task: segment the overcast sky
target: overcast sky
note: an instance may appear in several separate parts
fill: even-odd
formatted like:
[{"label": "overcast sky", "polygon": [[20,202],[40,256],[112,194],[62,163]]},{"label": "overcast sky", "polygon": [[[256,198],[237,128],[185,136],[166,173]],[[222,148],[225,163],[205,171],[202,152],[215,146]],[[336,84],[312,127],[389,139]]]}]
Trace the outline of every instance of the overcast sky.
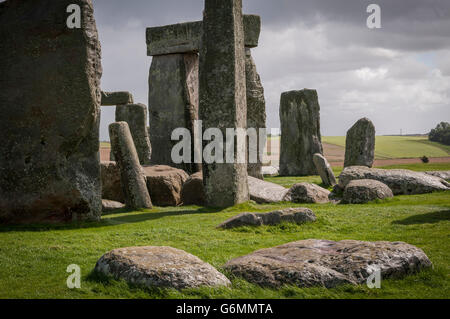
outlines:
[{"label": "overcast sky", "polygon": [[[252,50],[265,90],[268,120],[267,125],[272,128],[279,128],[279,103],[281,92],[309,88],[317,90],[321,107],[321,128],[323,136],[342,135],[361,117],[368,117],[374,122],[378,135],[406,133],[425,133],[442,121],[450,121],[450,0],[244,0],[244,13],[261,15],[262,27],[259,47]],[[148,104],[148,72],[152,59],[146,55],[145,31],[146,27],[201,20],[204,0],[93,0],[97,25],[102,46],[102,62],[103,66],[102,89],[106,91],[125,90],[132,92],[136,102]],[[365,23],[369,14],[365,10],[370,3],[378,3],[381,7],[382,29],[368,29]],[[101,140],[108,140],[108,124],[114,121],[114,109],[104,107],[102,111]]]}]

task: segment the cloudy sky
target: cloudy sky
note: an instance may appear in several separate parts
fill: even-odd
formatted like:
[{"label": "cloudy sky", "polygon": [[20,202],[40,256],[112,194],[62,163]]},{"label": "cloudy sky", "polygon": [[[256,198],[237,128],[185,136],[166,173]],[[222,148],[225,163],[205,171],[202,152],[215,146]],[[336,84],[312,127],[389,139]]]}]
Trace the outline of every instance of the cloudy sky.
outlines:
[{"label": "cloudy sky", "polygon": [[[378,135],[406,133],[426,133],[440,121],[450,121],[450,1],[445,0],[244,0],[244,13],[261,15],[262,19],[262,28],[259,47],[252,50],[265,90],[269,128],[279,128],[279,103],[281,92],[309,88],[317,89],[321,108],[322,135],[344,135],[349,127],[361,117],[368,117],[374,122]],[[103,67],[102,89],[106,91],[127,90],[133,93],[136,102],[148,104],[148,72],[151,62],[151,57],[146,56],[145,31],[146,27],[201,20],[204,0],[94,0],[95,15],[102,45]],[[366,23],[369,14],[366,10],[370,3],[380,4],[382,29],[368,29]],[[114,121],[114,108],[104,108],[102,112],[101,139],[108,140],[107,125]]]}]

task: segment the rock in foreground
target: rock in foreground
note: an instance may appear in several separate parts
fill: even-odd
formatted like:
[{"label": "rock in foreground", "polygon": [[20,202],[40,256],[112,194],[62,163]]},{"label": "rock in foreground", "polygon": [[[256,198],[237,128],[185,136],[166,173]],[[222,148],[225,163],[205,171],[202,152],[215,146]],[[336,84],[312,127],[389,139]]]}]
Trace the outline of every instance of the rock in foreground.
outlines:
[{"label": "rock in foreground", "polygon": [[394,196],[390,188],[385,184],[381,182],[374,180],[352,180],[346,187],[344,192],[343,199],[340,203],[349,204],[361,204],[365,203],[379,199],[391,198]]},{"label": "rock in foreground", "polygon": [[329,203],[329,198],[330,191],[319,186],[315,184],[309,183],[298,183],[291,187],[288,192],[284,197],[284,201],[290,201],[294,203]]},{"label": "rock in foreground", "polygon": [[343,190],[351,180],[355,180],[368,179],[377,180],[387,185],[392,191],[394,195],[405,195],[429,193],[435,191],[450,190],[450,184],[441,178],[414,171],[399,169],[373,169],[363,166],[352,166],[344,169],[339,178],[339,185]]},{"label": "rock in foreground", "polygon": [[295,285],[301,287],[322,286],[330,288],[343,284],[360,284],[365,283],[367,279],[375,270],[380,269],[382,278],[401,277],[432,266],[431,262],[422,250],[414,246],[401,242],[367,242],[348,240],[337,242],[325,240],[310,239],[290,243],[276,247],[256,251],[248,255],[231,260],[225,265],[225,269],[236,275],[244,278],[252,283],[275,288],[285,285]]},{"label": "rock in foreground", "polygon": [[129,283],[145,286],[151,288],[157,287],[181,289],[188,288],[196,288],[202,286],[209,286],[213,287],[230,285],[230,281],[222,274],[209,264],[204,262],[197,257],[190,254],[184,251],[170,247],[132,247],[116,249],[109,252],[102,256],[98,261],[95,267],[95,271],[108,275],[111,275],[117,279],[123,279]]},{"label": "rock in foreground", "polygon": [[426,171],[425,174],[430,175],[446,180],[448,182],[450,182],[450,171]]},{"label": "rock in foreground", "polygon": [[227,229],[244,226],[276,225],[283,222],[287,222],[301,224],[308,222],[312,222],[316,221],[316,217],[314,213],[309,209],[305,208],[289,208],[287,209],[281,210],[268,213],[250,213],[248,212],[240,214],[229,219],[217,227]]},{"label": "rock in foreground", "polygon": [[260,204],[265,203],[274,203],[283,201],[285,196],[288,191],[285,187],[272,183],[268,182],[249,176],[248,177],[248,188],[249,186],[250,199]]}]

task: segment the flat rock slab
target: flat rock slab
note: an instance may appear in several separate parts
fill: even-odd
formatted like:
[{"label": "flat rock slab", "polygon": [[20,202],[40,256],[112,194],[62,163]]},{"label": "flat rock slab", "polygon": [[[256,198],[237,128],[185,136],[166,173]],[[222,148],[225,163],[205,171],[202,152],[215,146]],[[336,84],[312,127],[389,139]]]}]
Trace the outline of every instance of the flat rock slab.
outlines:
[{"label": "flat rock slab", "polygon": [[301,224],[316,221],[316,216],[310,209],[306,208],[287,208],[289,209],[280,210],[272,212],[266,213],[252,213],[248,212],[240,214],[229,219],[221,224],[217,228],[229,229],[237,227],[248,226],[275,225],[285,222]]},{"label": "flat rock slab", "polygon": [[450,190],[450,184],[441,178],[414,171],[399,169],[380,169],[370,168],[363,166],[352,166],[344,169],[339,178],[339,185],[343,190],[351,180],[370,179],[377,180],[387,185],[392,191],[394,195],[401,195],[422,194],[437,191]]},{"label": "flat rock slab", "polygon": [[363,180],[354,180],[349,183],[346,187],[344,193],[341,203],[348,204],[361,204],[365,203],[379,199],[391,198],[394,196],[391,189],[385,184],[381,182],[374,180],[369,180],[365,179]]},{"label": "flat rock slab", "polygon": [[450,171],[426,171],[425,174],[440,178],[446,180],[447,182],[450,181]]},{"label": "flat rock slab", "polygon": [[274,166],[263,166],[262,169],[262,174],[265,176],[275,176],[279,175],[279,168]]},{"label": "flat rock slab", "polygon": [[185,171],[173,167],[162,165],[156,165],[154,166],[143,166],[144,173],[146,177],[147,188],[154,205],[161,206],[177,206],[181,204],[181,193],[183,185],[189,176]]},{"label": "flat rock slab", "polygon": [[125,91],[111,92],[106,92],[102,91],[101,94],[101,105],[104,106],[114,106],[119,105],[132,104],[133,102],[133,97],[131,93]]},{"label": "flat rock slab", "polygon": [[294,203],[327,203],[331,200],[329,200],[330,191],[319,186],[315,184],[309,183],[298,183],[291,187],[285,196],[283,201],[290,201]]},{"label": "flat rock slab", "polygon": [[268,182],[249,176],[248,177],[248,185],[249,187],[250,199],[260,204],[267,203],[273,203],[280,202],[284,201],[285,196],[289,190],[284,187],[280,185]]},{"label": "flat rock slab", "polygon": [[102,212],[109,212],[120,209],[125,208],[125,204],[124,204],[120,202],[104,199],[102,199]]},{"label": "flat rock slab", "polygon": [[204,286],[216,287],[221,286],[229,286],[231,283],[225,276],[209,264],[204,262],[197,257],[184,251],[170,247],[159,247],[149,246],[147,247],[132,247],[116,249],[109,252],[102,256],[98,261],[95,267],[95,271],[115,277],[117,279],[122,279],[132,284],[142,285],[151,288],[155,287],[180,289],[193,288]]},{"label": "flat rock slab", "polygon": [[337,242],[325,240],[310,239],[290,243],[276,247],[256,251],[248,255],[231,260],[223,267],[233,274],[244,278],[251,283],[276,288],[286,285],[295,285],[301,287],[323,286],[329,288],[344,284],[363,284],[372,273],[379,269],[383,279],[394,277],[398,278],[432,266],[431,262],[421,249],[403,242],[369,242],[346,240]]}]

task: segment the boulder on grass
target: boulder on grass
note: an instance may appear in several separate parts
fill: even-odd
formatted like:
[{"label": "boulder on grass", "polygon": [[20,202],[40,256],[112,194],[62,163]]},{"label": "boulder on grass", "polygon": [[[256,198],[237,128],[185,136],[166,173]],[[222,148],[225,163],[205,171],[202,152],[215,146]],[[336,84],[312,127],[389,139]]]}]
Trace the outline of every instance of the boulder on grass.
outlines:
[{"label": "boulder on grass", "polygon": [[401,195],[422,194],[437,191],[450,190],[450,184],[441,178],[414,171],[401,169],[380,169],[370,168],[363,166],[352,166],[344,169],[339,178],[339,185],[343,190],[351,180],[355,180],[368,179],[377,180],[387,185],[392,191],[394,195]]},{"label": "boulder on grass", "polygon": [[450,182],[450,171],[427,171],[423,173],[446,180],[448,182]]},{"label": "boulder on grass", "polygon": [[151,198],[154,205],[161,206],[177,206],[181,204],[181,191],[183,185],[189,176],[185,171],[173,167],[162,165],[157,165],[153,166],[143,166],[144,173],[146,177],[148,190]]},{"label": "boulder on grass", "polygon": [[250,213],[248,212],[240,214],[229,219],[218,226],[217,228],[227,229],[245,226],[277,225],[283,222],[302,224],[308,222],[312,222],[316,221],[316,216],[310,209],[306,208],[287,208],[289,209],[280,210],[272,212],[266,213]]},{"label": "boulder on grass", "polygon": [[202,172],[197,172],[189,177],[183,185],[181,195],[181,200],[184,205],[196,205],[203,206],[205,203],[205,198],[203,182]]},{"label": "boulder on grass", "polygon": [[353,180],[346,186],[341,203],[348,204],[361,204],[365,203],[379,199],[391,198],[394,196],[390,188],[385,184],[381,182],[374,180],[369,180]]},{"label": "boulder on grass", "polygon": [[115,201],[104,199],[102,199],[102,212],[109,212],[120,209],[125,208],[125,204]]},{"label": "boulder on grass", "polygon": [[224,266],[225,270],[243,278],[252,283],[273,288],[278,288],[284,285],[295,285],[301,287],[323,286],[329,288],[335,287],[341,284],[362,284],[366,282],[368,277],[376,271],[380,270],[383,279],[394,277],[397,278],[420,271],[422,269],[431,267],[432,263],[421,249],[403,242],[367,242],[351,240],[346,240],[337,242],[325,240],[310,239],[290,243],[276,247],[256,251],[248,255],[231,260]]},{"label": "boulder on grass", "polygon": [[330,191],[319,186],[315,184],[309,183],[298,183],[291,187],[288,191],[284,198],[284,201],[290,201],[294,203],[328,203],[329,199]]},{"label": "boulder on grass", "polygon": [[267,203],[271,203],[282,202],[285,196],[288,191],[285,187],[272,183],[268,182],[249,176],[248,177],[248,184],[250,196],[250,199],[260,204]]},{"label": "boulder on grass", "polygon": [[95,271],[107,275],[115,277],[117,279],[122,279],[132,284],[141,285],[151,288],[159,287],[164,288],[173,288],[177,289],[196,288],[203,286],[215,287],[228,286],[231,284],[227,278],[208,263],[204,262],[197,257],[181,250],[170,247],[150,247],[132,247],[116,249],[109,252],[102,256],[98,261],[95,267]]}]

